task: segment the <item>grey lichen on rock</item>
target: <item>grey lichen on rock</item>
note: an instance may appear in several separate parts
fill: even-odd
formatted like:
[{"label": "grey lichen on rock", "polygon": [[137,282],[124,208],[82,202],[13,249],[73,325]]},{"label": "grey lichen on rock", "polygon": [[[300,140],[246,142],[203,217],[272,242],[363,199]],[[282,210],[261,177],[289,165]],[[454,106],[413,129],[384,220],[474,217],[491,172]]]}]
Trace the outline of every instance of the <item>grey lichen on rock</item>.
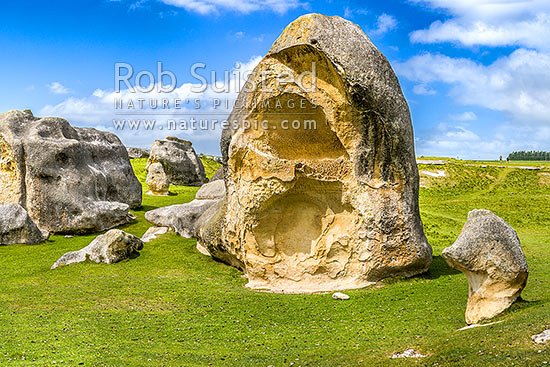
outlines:
[{"label": "grey lichen on rock", "polygon": [[41,231],[32,220],[25,209],[18,204],[9,204],[5,205],[0,205],[0,245],[19,244],[35,244],[45,241],[49,235],[45,230]]},{"label": "grey lichen on rock", "polygon": [[143,241],[137,237],[133,235],[117,229],[112,229],[102,235],[97,236],[89,245],[79,250],[66,253],[52,265],[51,270],[63,266],[88,260],[98,263],[112,264],[129,258],[137,254],[143,247]]},{"label": "grey lichen on rock", "polygon": [[11,111],[0,115],[0,180],[2,187],[0,194],[0,204],[16,203],[24,207],[38,227],[53,232],[67,233],[101,231],[129,221],[128,208],[138,208],[141,204],[141,186],[133,171],[125,148],[116,135],[91,128],[82,128],[72,127],[65,119],[53,117],[40,118],[33,116],[30,110],[24,111]]},{"label": "grey lichen on rock", "polygon": [[[198,220],[199,243],[214,257],[246,270],[251,288],[290,292],[327,291],[362,287],[387,276],[412,276],[426,271],[430,265],[432,252],[424,234],[418,208],[418,172],[415,160],[413,133],[409,110],[394,72],[386,59],[357,25],[338,17],[309,14],[297,19],[288,26],[256,68],[242,91],[228,120],[232,123],[223,131],[221,144],[227,193],[225,199],[207,210],[208,218]],[[284,120],[303,122],[299,128],[283,129]],[[245,122],[269,120],[270,128],[251,125]],[[301,82],[278,83],[276,75],[290,75],[288,79]],[[316,88],[311,88],[313,63],[316,71]],[[308,127],[304,118],[315,121],[315,128]]]},{"label": "grey lichen on rock", "polygon": [[519,297],[526,284],[528,276],[528,266],[515,230],[501,218],[487,210],[474,210],[468,213],[468,218],[458,238],[453,245],[443,250],[442,255],[450,266],[464,273],[469,282],[469,294],[465,316],[467,324],[475,324],[498,315],[512,305]]},{"label": "grey lichen on rock", "polygon": [[162,140],[156,140],[151,148],[150,155],[147,163],[147,167],[155,163],[161,163],[168,180],[171,184],[180,185],[201,186],[206,180],[206,176],[204,167],[200,159],[193,148],[191,142],[174,137],[169,136]]}]

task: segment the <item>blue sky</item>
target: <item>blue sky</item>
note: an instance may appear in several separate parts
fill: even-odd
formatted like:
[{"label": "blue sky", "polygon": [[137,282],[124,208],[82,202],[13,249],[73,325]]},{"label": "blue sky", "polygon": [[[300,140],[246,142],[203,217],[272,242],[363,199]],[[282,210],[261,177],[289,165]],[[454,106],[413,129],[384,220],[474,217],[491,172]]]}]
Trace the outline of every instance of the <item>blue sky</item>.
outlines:
[{"label": "blue sky", "polygon": [[[127,145],[147,147],[156,139],[168,134],[163,131],[115,131],[112,123],[113,111],[109,98],[114,88],[113,70],[115,62],[128,62],[137,70],[156,70],[157,60],[178,76],[178,86],[193,81],[188,68],[195,62],[205,62],[207,70],[228,71],[239,61],[250,69],[265,54],[286,25],[302,14],[313,12],[344,17],[359,25],[388,59],[396,71],[409,104],[414,125],[417,155],[433,155],[477,159],[495,159],[514,150],[550,150],[550,44],[546,39],[550,33],[550,2],[546,0],[412,0],[405,1],[209,0],[165,0],[73,1],[24,1],[3,3],[0,24],[0,74],[2,85],[0,92],[0,111],[29,108],[38,116],[56,115],[66,118],[74,125],[95,127],[116,132]],[[219,131],[198,132],[181,131],[176,135],[192,140],[197,151],[219,155]],[[178,93],[186,95],[183,87]]]}]

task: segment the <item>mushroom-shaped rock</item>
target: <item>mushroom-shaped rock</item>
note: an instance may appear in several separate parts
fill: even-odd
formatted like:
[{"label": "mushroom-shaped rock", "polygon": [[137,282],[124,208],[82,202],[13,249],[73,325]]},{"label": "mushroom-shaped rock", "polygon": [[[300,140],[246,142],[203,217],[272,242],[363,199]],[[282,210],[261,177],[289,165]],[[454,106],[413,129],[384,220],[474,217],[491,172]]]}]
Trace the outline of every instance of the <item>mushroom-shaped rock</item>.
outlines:
[{"label": "mushroom-shaped rock", "polygon": [[223,207],[203,221],[205,228],[199,228],[199,242],[217,259],[245,268],[251,288],[290,292],[328,291],[362,287],[387,276],[411,276],[426,271],[430,265],[432,252],[424,234],[418,208],[419,177],[415,160],[413,131],[408,106],[390,64],[357,25],[338,17],[309,14],[298,18],[287,27],[252,73],[238,97],[221,140],[227,192]]},{"label": "mushroom-shaped rock", "polygon": [[87,259],[97,263],[101,263],[112,264],[128,258],[138,253],[143,247],[143,241],[137,237],[133,235],[117,229],[112,229],[102,235],[97,236],[89,245],[79,250],[66,253],[52,265],[51,269],[66,265],[73,263],[83,262]]},{"label": "mushroom-shaped rock", "polygon": [[156,140],[151,149],[149,158],[147,163],[147,167],[154,163],[161,163],[170,183],[178,185],[200,186],[205,182],[206,178],[204,167],[200,159],[194,150],[191,142],[174,137],[167,137],[163,140]]},{"label": "mushroom-shaped rock", "polygon": [[467,324],[476,324],[483,320],[492,318],[507,309],[520,295],[526,284],[528,276],[528,266],[515,230],[501,218],[487,210],[474,210],[468,213],[468,218],[457,240],[449,247],[443,250],[442,255],[450,266],[464,273],[469,282],[469,296],[465,315]]},{"label": "mushroom-shaped rock", "polygon": [[169,193],[169,188],[170,184],[168,180],[167,176],[164,171],[162,164],[158,163],[153,163],[147,166],[147,171],[146,184],[148,185],[150,192],[149,190],[148,194],[161,196],[167,196]]},{"label": "mushroom-shaped rock", "polygon": [[45,241],[49,235],[46,231],[42,232],[36,225],[29,216],[26,210],[18,204],[9,204],[5,205],[0,205],[0,245],[19,244],[34,244]]}]

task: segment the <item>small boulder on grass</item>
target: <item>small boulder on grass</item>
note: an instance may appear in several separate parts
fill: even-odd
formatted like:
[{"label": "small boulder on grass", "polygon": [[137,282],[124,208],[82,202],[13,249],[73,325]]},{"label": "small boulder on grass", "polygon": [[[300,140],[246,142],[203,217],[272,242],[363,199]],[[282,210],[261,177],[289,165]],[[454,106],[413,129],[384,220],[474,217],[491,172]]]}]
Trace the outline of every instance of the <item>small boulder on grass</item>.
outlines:
[{"label": "small boulder on grass", "polygon": [[18,204],[9,204],[5,205],[0,205],[0,245],[21,244],[35,244],[45,241],[49,235],[47,231],[41,231],[29,216],[26,210]]},{"label": "small boulder on grass", "polygon": [[526,284],[528,276],[528,266],[515,230],[501,218],[487,210],[474,210],[468,213],[468,219],[459,236],[453,245],[443,250],[442,255],[450,266],[464,273],[469,283],[469,294],[465,316],[467,324],[476,324],[499,314],[511,306],[519,297]]},{"label": "small boulder on grass", "polygon": [[82,262],[88,259],[94,262],[110,264],[118,262],[137,254],[143,247],[143,241],[137,237],[133,235],[117,229],[113,229],[97,237],[87,246],[79,250],[66,253],[52,265],[51,269],[70,264]]},{"label": "small boulder on grass", "polygon": [[336,292],[332,294],[332,298],[336,300],[346,300],[350,299],[350,296],[344,293],[340,292]]},{"label": "small boulder on grass", "polygon": [[164,196],[169,195],[169,188],[170,184],[167,176],[161,164],[159,163],[153,163],[147,166],[147,172],[146,183],[150,190],[147,194],[153,195]]}]

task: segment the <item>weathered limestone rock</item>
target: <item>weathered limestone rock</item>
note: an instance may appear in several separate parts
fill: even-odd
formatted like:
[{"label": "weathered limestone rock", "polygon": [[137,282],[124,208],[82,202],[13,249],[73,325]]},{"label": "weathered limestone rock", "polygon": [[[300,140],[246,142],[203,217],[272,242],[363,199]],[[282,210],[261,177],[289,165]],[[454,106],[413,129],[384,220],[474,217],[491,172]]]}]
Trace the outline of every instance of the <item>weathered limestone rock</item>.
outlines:
[{"label": "weathered limestone rock", "polygon": [[147,166],[147,172],[146,183],[151,191],[147,193],[152,195],[167,196],[169,193],[169,189],[170,183],[164,171],[162,164],[158,163],[153,163]]},{"label": "weathered limestone rock", "polygon": [[193,148],[191,142],[173,137],[168,137],[164,140],[156,140],[151,149],[149,158],[147,163],[147,167],[154,163],[161,163],[170,183],[178,185],[200,186],[205,182],[206,178],[204,167],[202,163]]},{"label": "weathered limestone rock", "polygon": [[507,309],[520,295],[526,284],[528,275],[528,266],[515,230],[505,221],[488,210],[473,210],[468,214],[468,219],[456,241],[443,251],[442,255],[450,266],[464,273],[469,283],[469,296],[465,315],[467,324],[475,324],[483,320],[492,318]]},{"label": "weathered limestone rock", "polygon": [[200,216],[211,206],[217,201],[215,200],[195,200],[184,204],[177,204],[152,210],[145,213],[145,219],[155,226],[172,228],[180,235],[186,238],[191,238],[196,237],[196,223]]},{"label": "weathered limestone rock", "polygon": [[28,215],[27,211],[18,204],[9,204],[5,205],[0,205],[0,245],[19,244],[34,244],[45,241],[48,237],[48,233],[40,230]]},{"label": "weathered limestone rock", "polygon": [[148,158],[150,154],[149,150],[141,148],[132,147],[128,147],[126,148],[129,158],[131,159],[144,158]]},{"label": "weathered limestone rock", "polygon": [[128,258],[138,253],[143,247],[143,242],[137,237],[133,235],[117,229],[113,229],[102,235],[97,236],[89,245],[80,250],[66,253],[52,265],[51,270],[62,266],[85,261],[87,259],[97,263],[101,263],[112,264]]},{"label": "weathered limestone rock", "polygon": [[113,134],[90,128],[74,128],[64,119],[51,117],[43,118],[34,117],[28,109],[24,111],[10,111],[0,116],[0,204],[16,203],[24,207],[38,227],[54,232],[81,232],[100,231],[129,221],[128,209],[139,207],[141,203],[141,185],[134,174],[125,148],[117,137]]},{"label": "weathered limestone rock", "polygon": [[224,198],[226,193],[225,188],[225,184],[223,180],[215,180],[201,186],[201,187],[197,192],[195,198],[199,200],[207,200],[220,199]]},{"label": "weathered limestone rock", "polygon": [[[418,208],[418,172],[415,160],[413,133],[409,110],[396,77],[388,62],[357,25],[338,17],[309,14],[299,18],[288,26],[256,68],[238,97],[236,106],[229,118],[230,126],[223,132],[221,144],[226,178],[227,196],[219,211],[199,221],[199,241],[214,257],[246,270],[251,288],[290,292],[328,291],[362,287],[385,277],[398,275],[411,276],[426,271],[430,265],[432,252],[424,234]],[[294,119],[299,121],[298,127],[287,128]],[[267,125],[249,123],[254,121],[268,121]],[[281,74],[288,83],[279,83]],[[314,62],[316,79],[311,76]]]},{"label": "weathered limestone rock", "polygon": [[223,166],[219,168],[211,178],[210,181],[211,182],[219,180],[223,180],[224,178],[224,171]]}]

